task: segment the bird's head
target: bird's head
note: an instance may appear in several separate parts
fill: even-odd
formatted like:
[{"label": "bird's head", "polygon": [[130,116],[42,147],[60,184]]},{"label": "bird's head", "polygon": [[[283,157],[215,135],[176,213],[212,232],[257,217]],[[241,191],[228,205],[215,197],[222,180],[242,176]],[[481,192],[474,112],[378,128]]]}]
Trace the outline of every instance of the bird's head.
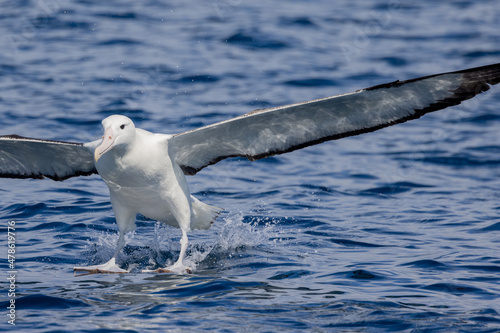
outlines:
[{"label": "bird's head", "polygon": [[106,118],[102,121],[104,132],[101,143],[95,150],[94,154],[95,162],[97,162],[104,154],[117,147],[125,147],[129,144],[132,143],[135,138],[135,125],[130,118],[120,115],[113,115]]}]

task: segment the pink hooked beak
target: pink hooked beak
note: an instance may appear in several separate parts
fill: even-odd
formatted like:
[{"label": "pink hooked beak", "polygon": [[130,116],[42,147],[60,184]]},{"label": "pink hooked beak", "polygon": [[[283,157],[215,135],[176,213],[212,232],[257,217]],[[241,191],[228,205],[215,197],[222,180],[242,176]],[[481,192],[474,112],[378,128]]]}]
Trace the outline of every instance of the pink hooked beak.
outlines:
[{"label": "pink hooked beak", "polygon": [[113,134],[113,130],[109,126],[105,131],[103,137],[102,136],[103,139],[99,146],[96,148],[94,154],[95,162],[97,162],[100,157],[112,148],[114,144],[115,138]]}]

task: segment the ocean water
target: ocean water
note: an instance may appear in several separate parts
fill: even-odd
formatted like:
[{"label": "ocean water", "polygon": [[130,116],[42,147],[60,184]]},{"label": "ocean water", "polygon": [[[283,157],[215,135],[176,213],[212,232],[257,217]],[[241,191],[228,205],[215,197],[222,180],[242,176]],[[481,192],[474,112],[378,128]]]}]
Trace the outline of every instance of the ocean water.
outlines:
[{"label": "ocean water", "polygon": [[[173,263],[180,251],[180,231],[138,216],[136,233],[127,235],[128,242],[117,263],[132,270],[131,274],[73,276],[73,266],[106,262],[112,255],[118,234],[106,187],[97,175],[64,181],[0,179],[0,251],[1,255],[0,330],[30,332],[152,332],[175,331],[258,332],[300,331],[325,332],[500,332],[500,86],[458,106],[377,132],[326,143],[284,155],[253,162],[242,159],[225,160],[188,179],[192,192],[202,201],[226,209],[209,231],[191,233],[187,262],[195,268],[192,275],[144,274],[139,270]],[[79,142],[92,141],[101,135],[100,120],[114,113],[132,117],[137,126],[155,132],[176,133],[236,116],[248,111],[329,96],[387,82],[500,62],[500,7],[495,0],[475,1],[262,1],[224,0],[202,1],[160,1],[26,0],[0,3],[0,133]],[[15,221],[15,298],[9,297],[8,222]],[[10,299],[15,299],[15,326],[8,324]]]}]

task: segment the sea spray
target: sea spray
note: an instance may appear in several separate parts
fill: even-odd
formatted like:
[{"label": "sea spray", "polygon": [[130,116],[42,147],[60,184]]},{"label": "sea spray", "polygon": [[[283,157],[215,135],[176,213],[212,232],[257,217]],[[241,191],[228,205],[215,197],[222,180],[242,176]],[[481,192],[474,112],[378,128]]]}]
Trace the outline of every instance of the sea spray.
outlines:
[{"label": "sea spray", "polygon": [[[194,271],[215,268],[222,268],[229,264],[228,262],[239,256],[244,256],[245,251],[259,247],[265,247],[267,252],[273,248],[281,239],[283,232],[279,227],[279,220],[268,217],[248,217],[240,212],[229,213],[214,225],[209,231],[194,231],[189,234],[189,244],[185,264]],[[159,267],[167,267],[173,264],[180,250],[179,237],[179,230],[159,222],[152,222],[151,224],[139,226],[137,230],[126,234],[126,245],[117,257],[117,263],[122,267],[134,272],[144,269],[155,269]],[[89,265],[100,264],[109,260],[115,252],[119,234],[112,232],[98,232],[88,243],[83,254]]]}]

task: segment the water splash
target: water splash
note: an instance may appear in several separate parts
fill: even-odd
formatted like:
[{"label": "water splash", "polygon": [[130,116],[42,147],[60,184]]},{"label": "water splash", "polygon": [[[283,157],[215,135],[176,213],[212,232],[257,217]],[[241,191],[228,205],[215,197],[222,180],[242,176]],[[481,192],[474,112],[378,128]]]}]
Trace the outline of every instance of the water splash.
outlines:
[{"label": "water splash", "polygon": [[219,229],[215,231],[217,235],[208,241],[205,239],[200,242],[195,241],[193,246],[186,259],[186,263],[194,269],[199,268],[212,268],[225,267],[227,262],[238,256],[241,256],[251,250],[261,246],[273,247],[280,239],[281,230],[277,228],[277,224],[275,220],[267,218],[249,218],[244,216],[242,212],[231,213],[224,218],[224,222]]},{"label": "water splash", "polygon": [[[277,227],[279,221],[271,218],[245,217],[242,212],[230,213],[223,218],[223,223],[216,224],[211,230],[194,232],[189,235],[190,243],[184,263],[194,271],[198,269],[204,269],[212,267],[224,267],[227,261],[252,249],[263,246],[267,249],[275,246],[282,238],[283,231]],[[179,239],[180,235],[179,230],[166,225],[158,221],[150,228],[141,226],[138,231],[130,232],[125,235],[126,245],[117,257],[117,264],[132,271],[147,269],[155,269],[159,267],[167,267],[176,261],[180,251]],[[89,261],[85,264],[91,265],[105,263],[115,254],[118,237],[118,233],[101,232],[89,240],[83,255]]]},{"label": "water splash", "polygon": [[[87,241],[87,245],[85,247],[83,255],[88,261],[88,265],[94,265],[103,263],[109,260],[115,253],[117,246],[119,235],[118,233],[103,232],[99,232],[96,236],[91,239]],[[125,241],[127,245],[135,238],[135,231],[125,234]]]}]

